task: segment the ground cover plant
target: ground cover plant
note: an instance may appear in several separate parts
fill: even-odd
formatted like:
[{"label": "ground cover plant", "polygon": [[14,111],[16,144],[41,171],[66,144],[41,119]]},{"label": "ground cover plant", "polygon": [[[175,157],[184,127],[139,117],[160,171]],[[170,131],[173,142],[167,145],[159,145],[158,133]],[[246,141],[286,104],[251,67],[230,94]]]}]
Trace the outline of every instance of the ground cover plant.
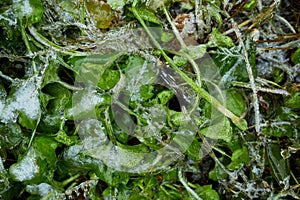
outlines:
[{"label": "ground cover plant", "polygon": [[300,81],[300,5],[298,1],[260,0],[186,0],[182,1],[172,0],[106,0],[2,0],[0,6],[0,199],[191,199],[300,199],[300,93],[299,89]]}]

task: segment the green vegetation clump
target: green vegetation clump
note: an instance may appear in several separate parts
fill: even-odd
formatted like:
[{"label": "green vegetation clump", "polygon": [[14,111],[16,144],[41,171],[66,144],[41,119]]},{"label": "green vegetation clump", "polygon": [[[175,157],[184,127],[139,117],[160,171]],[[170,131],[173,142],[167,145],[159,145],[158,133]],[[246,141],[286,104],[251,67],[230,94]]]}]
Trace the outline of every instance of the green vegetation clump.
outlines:
[{"label": "green vegetation clump", "polygon": [[46,200],[65,199],[202,199],[206,200],[225,199],[300,199],[300,91],[299,4],[295,1],[271,1],[251,0],[247,1],[195,0],[184,1],[166,0],[109,0],[105,1],[91,0],[2,0],[0,7],[0,199],[42,199]]}]

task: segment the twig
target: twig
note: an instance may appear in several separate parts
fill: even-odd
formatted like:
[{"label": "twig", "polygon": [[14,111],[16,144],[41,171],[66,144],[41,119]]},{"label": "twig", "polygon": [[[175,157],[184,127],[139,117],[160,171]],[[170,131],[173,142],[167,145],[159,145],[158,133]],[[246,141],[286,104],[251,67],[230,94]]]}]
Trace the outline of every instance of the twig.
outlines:
[{"label": "twig", "polygon": [[235,30],[236,35],[239,41],[241,46],[242,46],[244,58],[246,63],[246,66],[250,82],[250,85],[253,92],[253,100],[255,116],[255,126],[256,132],[260,132],[260,116],[258,99],[257,94],[257,89],[255,85],[255,82],[252,70],[248,57],[247,51],[243,41],[241,37],[241,33],[238,28],[237,25],[237,23],[233,21],[233,25]]},{"label": "twig", "polygon": [[13,81],[15,80],[10,77],[6,75],[4,75],[0,70],[0,77],[12,83],[15,82]]},{"label": "twig", "polygon": [[[247,20],[239,24],[238,27],[240,28],[244,26],[245,26],[251,22],[250,18],[249,20]],[[222,33],[223,35],[227,35],[233,32],[234,32],[234,28],[232,28],[228,30],[227,31]]]},{"label": "twig", "polygon": [[[257,91],[259,91],[269,93],[284,95],[288,96],[289,95],[291,94],[286,91],[287,90],[279,89],[273,89],[261,87],[257,86]],[[252,89],[251,85],[243,83],[237,82],[232,82],[233,87],[234,86],[246,88]]]},{"label": "twig", "polygon": [[178,171],[178,175],[179,179],[182,184],[186,189],[194,198],[198,200],[202,200],[203,199],[199,197],[196,192],[191,189],[185,181],[182,175],[182,172],[180,168]]}]

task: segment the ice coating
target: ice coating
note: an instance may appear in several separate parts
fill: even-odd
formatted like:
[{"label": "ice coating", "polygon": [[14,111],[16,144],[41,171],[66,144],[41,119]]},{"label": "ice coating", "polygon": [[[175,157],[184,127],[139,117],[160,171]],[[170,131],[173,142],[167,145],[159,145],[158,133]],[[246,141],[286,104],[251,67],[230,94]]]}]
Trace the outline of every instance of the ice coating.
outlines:
[{"label": "ice coating", "polygon": [[36,177],[36,176],[39,172],[39,167],[36,163],[37,160],[35,159],[37,156],[35,150],[32,148],[31,148],[23,159],[18,163],[10,168],[10,173],[16,181],[23,181],[30,180]]},{"label": "ice coating", "polygon": [[21,83],[17,90],[10,96],[6,100],[5,106],[3,106],[3,102],[0,103],[0,111],[2,106],[2,114],[0,118],[2,123],[16,122],[18,116],[18,112],[24,112],[25,115],[32,120],[36,120],[38,118],[40,107],[40,102],[38,96],[38,89],[37,82],[35,77]]},{"label": "ice coating", "polygon": [[46,183],[40,183],[42,184],[34,185],[27,185],[26,187],[26,191],[30,193],[36,194],[36,193],[40,195],[40,196],[44,196],[48,194],[53,191],[55,191],[52,186]]}]

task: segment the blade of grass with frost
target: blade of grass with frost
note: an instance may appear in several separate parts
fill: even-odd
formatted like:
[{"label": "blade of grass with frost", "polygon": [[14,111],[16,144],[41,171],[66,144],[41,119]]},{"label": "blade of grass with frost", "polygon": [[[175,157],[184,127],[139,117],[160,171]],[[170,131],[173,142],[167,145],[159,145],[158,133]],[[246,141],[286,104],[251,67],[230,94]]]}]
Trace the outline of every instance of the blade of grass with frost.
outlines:
[{"label": "blade of grass with frost", "polygon": [[80,52],[78,51],[65,49],[65,48],[58,45],[50,41],[42,35],[39,33],[37,31],[33,26],[29,27],[28,28],[28,29],[30,33],[37,41],[46,46],[56,51],[63,53],[67,55],[74,56],[89,56],[94,54],[91,52]]},{"label": "blade of grass with frost", "polygon": [[137,8],[131,7],[130,9],[131,11],[145,29],[147,33],[151,39],[154,44],[158,49],[171,67],[189,84],[192,88],[206,100],[216,108],[227,117],[230,118],[235,125],[242,130],[246,130],[247,128],[247,124],[246,120],[240,118],[235,115],[224,106],[216,99],[207,92],[207,91],[200,87],[191,79],[183,72],[177,67],[170,57],[167,56],[167,55],[160,45],[154,37],[146,25],[144,21],[139,15],[139,14],[136,9]]},{"label": "blade of grass with frost", "polygon": [[253,92],[253,100],[255,116],[255,126],[256,132],[260,132],[260,123],[261,121],[260,116],[258,99],[257,92],[257,87],[256,87],[254,78],[251,66],[248,58],[248,54],[245,46],[243,41],[241,37],[242,37],[240,32],[237,26],[237,22],[233,22],[234,29],[237,37],[239,41],[241,46],[242,46],[243,54],[246,64],[246,66],[250,82],[250,85]]}]

